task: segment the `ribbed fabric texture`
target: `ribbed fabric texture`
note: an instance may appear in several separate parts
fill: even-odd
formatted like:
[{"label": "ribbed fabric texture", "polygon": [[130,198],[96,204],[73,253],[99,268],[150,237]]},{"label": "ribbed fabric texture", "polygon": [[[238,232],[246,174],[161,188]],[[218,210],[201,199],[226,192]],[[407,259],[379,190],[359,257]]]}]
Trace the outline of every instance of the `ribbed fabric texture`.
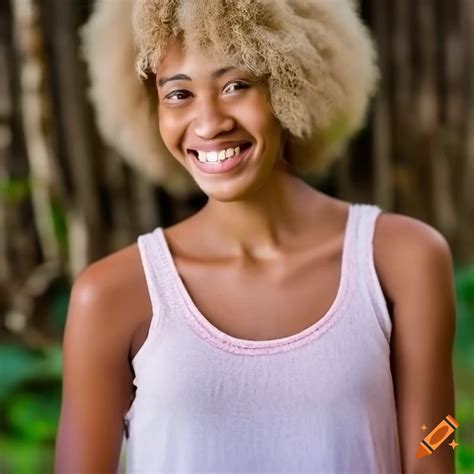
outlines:
[{"label": "ribbed fabric texture", "polygon": [[377,473],[401,473],[395,401],[390,366],[390,339],[392,324],[373,261],[373,238],[376,219],[382,209],[370,204],[351,204],[344,238],[341,276],[336,298],[327,313],[315,323],[300,333],[285,338],[263,341],[245,340],[229,336],[212,325],[196,307],[179,275],[161,226],[137,239],[153,310],[153,315],[147,339],[133,360],[136,394],[127,416],[129,435],[126,445],[126,464],[128,473]]}]

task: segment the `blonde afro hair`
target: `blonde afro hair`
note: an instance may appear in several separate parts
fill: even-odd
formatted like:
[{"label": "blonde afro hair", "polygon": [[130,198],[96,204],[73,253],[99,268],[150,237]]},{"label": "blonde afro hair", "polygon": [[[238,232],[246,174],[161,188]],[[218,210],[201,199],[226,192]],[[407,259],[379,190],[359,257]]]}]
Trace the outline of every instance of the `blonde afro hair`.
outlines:
[{"label": "blonde afro hair", "polygon": [[375,92],[379,76],[374,45],[366,28],[360,21],[354,0],[98,0],[90,20],[82,29],[84,54],[89,67],[91,82],[90,95],[96,107],[99,127],[107,142],[118,149],[122,155],[174,195],[184,195],[198,188],[187,172],[167,150],[159,134],[156,110],[150,107],[150,98],[143,80],[156,72],[156,65],[171,37],[180,37],[187,44],[199,46],[230,65],[246,69],[258,77],[267,79],[273,113],[287,132],[285,155],[296,171],[321,173],[345,146],[350,138],[364,125],[369,99]]}]

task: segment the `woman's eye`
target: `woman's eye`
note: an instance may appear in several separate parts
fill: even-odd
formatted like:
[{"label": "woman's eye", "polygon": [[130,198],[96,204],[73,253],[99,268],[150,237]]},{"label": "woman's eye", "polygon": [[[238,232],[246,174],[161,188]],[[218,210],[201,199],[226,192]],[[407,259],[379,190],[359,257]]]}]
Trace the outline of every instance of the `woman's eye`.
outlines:
[{"label": "woman's eye", "polygon": [[165,96],[165,99],[179,100],[183,100],[188,97],[188,92],[184,90],[177,90],[175,91],[174,91]]},{"label": "woman's eye", "polygon": [[225,89],[226,90],[228,90],[232,85],[233,90],[229,91],[232,92],[242,89],[246,89],[250,86],[244,82],[236,81],[235,81],[228,83]]},{"label": "woman's eye", "polygon": [[[190,94],[187,90],[176,90],[171,92],[164,97],[165,100],[177,101],[181,101],[187,99]],[[224,93],[231,93],[242,89],[246,89],[251,86],[249,84],[239,81],[234,81],[227,84],[224,89]]]}]

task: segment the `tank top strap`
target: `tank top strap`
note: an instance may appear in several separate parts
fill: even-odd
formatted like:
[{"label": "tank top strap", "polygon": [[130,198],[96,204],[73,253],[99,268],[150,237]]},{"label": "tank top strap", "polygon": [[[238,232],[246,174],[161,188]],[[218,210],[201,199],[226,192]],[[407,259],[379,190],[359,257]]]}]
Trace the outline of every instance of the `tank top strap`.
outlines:
[{"label": "tank top strap", "polygon": [[357,259],[357,278],[361,286],[360,288],[364,293],[373,309],[379,325],[388,343],[389,342],[391,329],[392,324],[383,292],[376,270],[374,256],[374,244],[373,246],[377,217],[384,211],[376,205],[370,204],[357,204],[358,210],[357,237],[355,242]]},{"label": "tank top strap", "polygon": [[178,299],[173,294],[174,288],[171,283],[172,279],[170,272],[166,254],[162,241],[160,237],[161,227],[157,227],[154,231],[139,236],[137,240],[148,290],[154,316],[159,314],[160,310],[163,305],[172,305]]}]

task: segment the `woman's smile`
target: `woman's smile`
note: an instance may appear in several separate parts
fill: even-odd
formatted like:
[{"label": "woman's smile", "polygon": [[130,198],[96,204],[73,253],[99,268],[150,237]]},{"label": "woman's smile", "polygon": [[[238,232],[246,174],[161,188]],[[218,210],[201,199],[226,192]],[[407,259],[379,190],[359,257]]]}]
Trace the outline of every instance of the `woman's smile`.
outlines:
[{"label": "woman's smile", "polygon": [[207,152],[200,150],[190,150],[189,154],[192,155],[193,161],[198,169],[203,172],[209,174],[219,174],[224,173],[241,168],[246,160],[251,154],[254,149],[254,147],[252,143],[247,142],[235,147],[221,148],[219,151],[215,150]]}]

